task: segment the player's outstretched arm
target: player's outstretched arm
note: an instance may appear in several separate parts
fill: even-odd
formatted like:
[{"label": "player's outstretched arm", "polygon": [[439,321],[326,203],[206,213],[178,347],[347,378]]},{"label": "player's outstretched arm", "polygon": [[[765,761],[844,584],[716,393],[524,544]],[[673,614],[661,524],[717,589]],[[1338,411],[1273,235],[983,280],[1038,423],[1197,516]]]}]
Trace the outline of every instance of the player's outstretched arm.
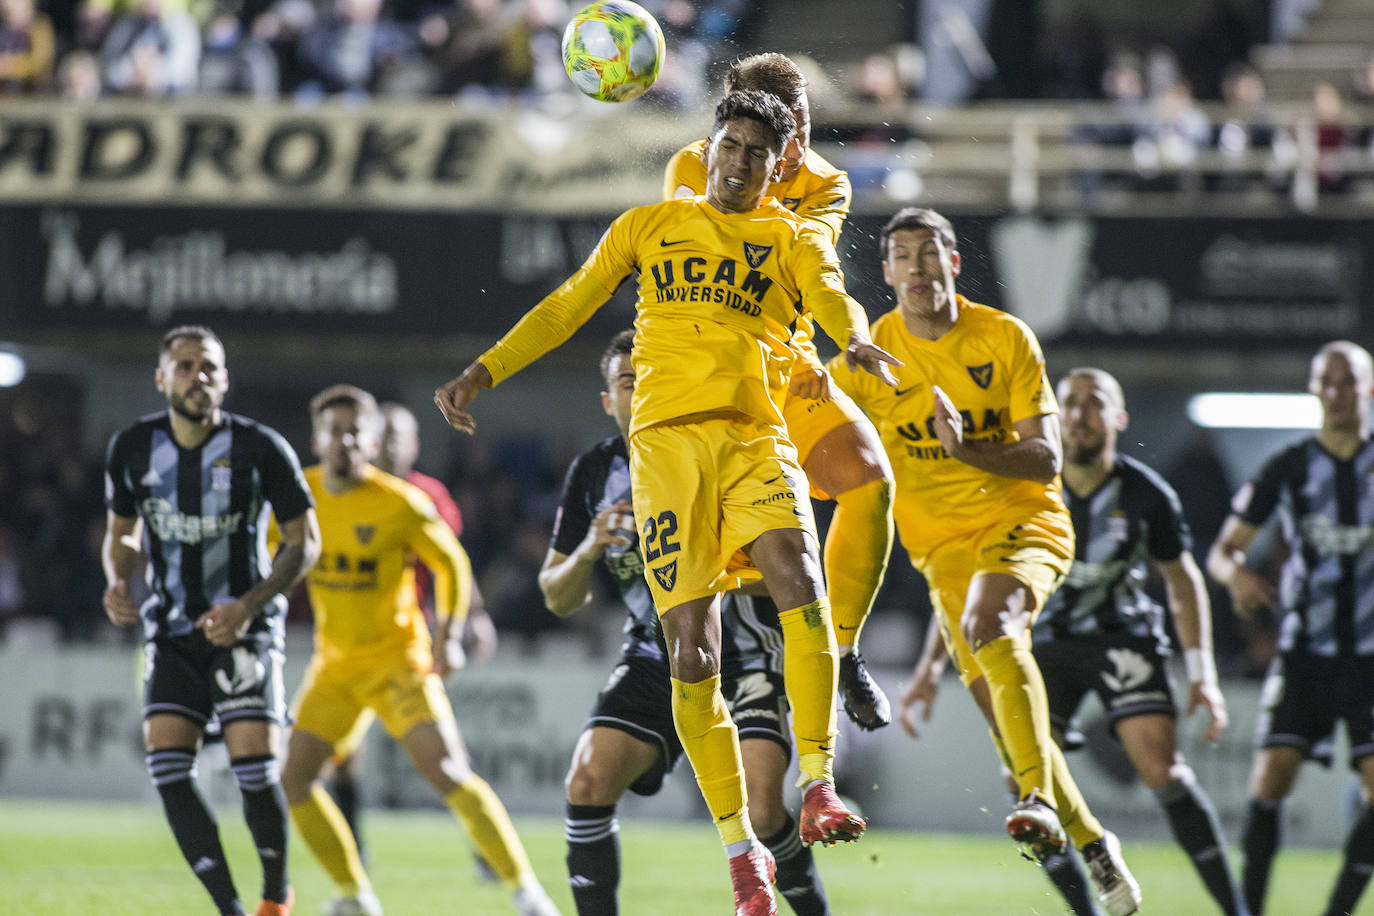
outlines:
[{"label": "player's outstretched arm", "polygon": [[468,410],[480,390],[492,386],[492,377],[489,370],[479,361],[474,361],[458,376],[436,390],[434,401],[446,420],[454,429],[470,434],[475,432],[476,422]]},{"label": "player's outstretched arm", "polygon": [[130,582],[142,560],[142,521],[138,516],[126,517],[108,510],[106,531],[102,547],[102,562],[107,582],[102,605],[110,620],[118,626],[127,626],[139,621],[139,606],[130,598]]},{"label": "player's outstretched arm", "polygon": [[1207,557],[1207,569],[1214,579],[1229,590],[1236,613],[1247,620],[1261,609],[1277,607],[1277,593],[1273,585],[1248,567],[1245,562],[1246,552],[1259,528],[1246,522],[1236,515],[1230,515],[1224,524]]},{"label": "player's outstretched arm", "polygon": [[1049,484],[1059,474],[1062,466],[1062,452],[1058,416],[1054,414],[1041,414],[1016,421],[1017,441],[994,442],[987,440],[969,440],[964,437],[963,419],[947,393],[938,386],[932,386],[935,402],[935,430],[945,451],[952,457],[981,470],[1001,476]]},{"label": "player's outstretched arm", "polygon": [[938,692],[939,680],[948,658],[939,631],[939,624],[933,618],[928,626],[922,653],[916,665],[910,682],[902,690],[899,696],[899,720],[907,734],[914,739],[919,737],[916,721],[915,705],[920,704],[920,722],[929,723]]},{"label": "player's outstretched arm", "polygon": [[1212,643],[1210,604],[1202,574],[1191,554],[1185,551],[1176,560],[1158,563],[1166,585],[1167,598],[1183,653],[1189,684],[1189,698],[1187,714],[1191,716],[1198,708],[1205,708],[1211,718],[1203,740],[1213,742],[1230,723],[1227,707],[1219,686]]}]

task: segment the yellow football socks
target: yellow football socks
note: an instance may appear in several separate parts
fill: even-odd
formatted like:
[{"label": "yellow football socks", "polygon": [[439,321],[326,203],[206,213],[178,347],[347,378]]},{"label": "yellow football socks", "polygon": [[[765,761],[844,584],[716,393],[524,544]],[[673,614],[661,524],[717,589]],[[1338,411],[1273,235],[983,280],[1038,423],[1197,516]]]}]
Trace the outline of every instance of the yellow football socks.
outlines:
[{"label": "yellow football socks", "polygon": [[793,729],[797,744],[802,784],[815,780],[833,782],[832,765],[837,728],[835,705],[838,671],[837,648],[826,600],[822,600],[778,613],[784,640],[784,676],[787,695],[792,709]]},{"label": "yellow football socks", "polygon": [[891,513],[892,483],[885,478],[852,489],[838,495],[824,548],[825,575],[838,648],[843,652],[857,644],[860,631],[873,605],[887,565],[893,542],[893,521]]},{"label": "yellow football socks", "polygon": [[371,888],[363,868],[354,837],[337,805],[320,784],[315,783],[307,800],[290,808],[291,817],[298,831],[320,864],[343,896],[351,897]]},{"label": "yellow football socks", "polygon": [[1031,652],[1028,637],[1024,635],[1018,638],[998,637],[974,652],[975,659],[983,671],[988,685],[996,723],[1012,766],[1012,773],[1023,797],[1033,789],[1038,789],[1043,800],[1051,805],[1056,805],[1050,749],[1053,745],[1049,721],[1047,697],[1042,677]]},{"label": "yellow football socks", "polygon": [[719,675],[698,682],[688,683],[671,678],[673,718],[680,741],[692,765],[701,791],[724,844],[731,844],[753,838],[747,814],[747,795],[736,727],[729,715],[720,687]]},{"label": "yellow football socks", "polygon": [[1054,790],[1058,803],[1058,813],[1060,821],[1071,843],[1078,849],[1104,836],[1104,828],[1091,812],[1070,773],[1062,749],[1052,743],[1050,753]]},{"label": "yellow football socks", "polygon": [[[1050,756],[1053,785],[1057,803],[1057,814],[1066,834],[1075,847],[1079,848],[1102,837],[1104,833],[1103,827],[1091,812],[1070,773],[1063,753],[1057,744],[1051,744]],[[1009,771],[1014,770],[1004,743],[995,731],[989,730],[990,737],[1003,763]]]},{"label": "yellow football socks", "polygon": [[487,782],[473,773],[443,800],[461,821],[479,853],[508,889],[516,889],[533,871],[525,851],[503,804]]}]

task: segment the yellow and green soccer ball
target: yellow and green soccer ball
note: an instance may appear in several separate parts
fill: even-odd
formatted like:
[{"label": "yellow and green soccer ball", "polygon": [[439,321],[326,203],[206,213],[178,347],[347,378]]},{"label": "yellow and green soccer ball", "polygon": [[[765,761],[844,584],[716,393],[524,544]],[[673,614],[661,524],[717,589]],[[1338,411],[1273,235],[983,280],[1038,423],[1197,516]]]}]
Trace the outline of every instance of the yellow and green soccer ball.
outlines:
[{"label": "yellow and green soccer ball", "polygon": [[562,42],[562,54],[567,74],[575,86],[587,96],[604,102],[623,102],[638,98],[651,87],[659,75],[665,52],[664,38],[658,23],[644,8],[629,0],[603,0],[586,5],[567,25]]}]

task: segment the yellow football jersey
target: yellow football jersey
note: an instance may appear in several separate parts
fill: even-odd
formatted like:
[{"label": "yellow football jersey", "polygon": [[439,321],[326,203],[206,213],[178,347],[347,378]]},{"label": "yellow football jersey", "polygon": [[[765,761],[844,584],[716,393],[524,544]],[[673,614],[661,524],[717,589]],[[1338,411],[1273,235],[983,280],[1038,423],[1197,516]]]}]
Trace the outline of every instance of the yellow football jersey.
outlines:
[{"label": "yellow football jersey", "polygon": [[947,456],[935,433],[933,384],[942,387],[961,414],[966,438],[996,441],[1017,441],[1016,421],[1059,411],[1046,374],[1043,355],[1033,332],[1019,319],[993,308],[959,297],[959,318],[952,329],[936,341],[919,338],[908,331],[897,308],[872,323],[872,340],[905,363],[894,371],[899,383],[894,390],[868,374],[849,370],[841,354],[827,365],[837,384],[865,410],[876,425],[893,466],[897,487],[893,513],[903,543],[917,566],[941,541],[1020,515],[1046,511],[1066,515],[1058,479],[1049,485],[992,474]]},{"label": "yellow football jersey", "polygon": [[469,560],[447,524],[439,517],[430,498],[413,485],[368,465],[361,484],[337,496],[323,486],[323,468],[317,465],[304,470],[306,479],[314,498],[322,536],[322,557],[306,578],[315,621],[316,650],[326,661],[400,650],[430,642],[427,624],[416,597],[413,563],[417,556],[433,573],[435,606],[441,617],[451,613],[464,618],[471,594],[472,576]]},{"label": "yellow football jersey", "polygon": [[837,341],[863,332],[867,319],[860,305],[845,292],[838,257],[826,236],[771,199],[748,213],[723,213],[700,196],[633,208],[616,219],[578,272],[522,318],[504,338],[479,358],[497,384],[567,339],[633,271],[639,271],[631,432],[697,415],[741,414],[782,427],[780,409],[794,352],[788,347],[801,307],[809,308]]},{"label": "yellow football jersey", "polygon": [[[766,194],[808,222],[827,233],[832,244],[837,246],[844,222],[848,216],[852,189],[847,173],[835,167],[813,150],[808,149],[801,167],[793,177],[785,181],[770,183]],[[665,200],[705,193],[707,178],[705,154],[708,141],[703,139],[679,150],[670,160],[665,172],[663,196]],[[798,321],[792,344],[801,358],[816,366],[820,365],[814,341],[814,328],[808,315]]]}]

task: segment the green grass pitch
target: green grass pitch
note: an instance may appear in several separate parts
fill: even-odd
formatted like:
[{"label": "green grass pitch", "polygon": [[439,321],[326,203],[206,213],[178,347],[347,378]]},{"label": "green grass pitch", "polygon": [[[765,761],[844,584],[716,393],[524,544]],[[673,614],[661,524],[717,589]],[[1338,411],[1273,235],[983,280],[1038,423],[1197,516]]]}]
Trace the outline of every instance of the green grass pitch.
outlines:
[{"label": "green grass pitch", "polygon": [[[0,800],[0,912],[36,916],[122,916],[136,914],[211,915],[213,907],[179,855],[157,805]],[[1063,913],[1044,878],[1001,837],[874,830],[857,845],[816,851],[836,916],[998,916]],[[456,823],[444,811],[392,812],[373,810],[366,818],[373,881],[389,916],[512,914],[505,891],[477,879],[471,855]],[[620,911],[628,916],[722,916],[731,912],[731,899],[721,850],[710,825],[631,820],[621,823],[623,870]],[[1130,841],[1125,850],[1145,893],[1145,913],[1197,916],[1216,913],[1182,853],[1173,845]],[[1338,850],[1288,849],[1278,859],[1268,912],[1277,916],[1319,912],[1339,866]],[[539,875],[566,915],[574,914],[563,863],[562,825],[554,819],[520,818],[516,822]],[[234,875],[250,913],[257,902],[259,871],[249,838],[237,810],[223,810],[219,816]],[[300,916],[315,916],[332,892],[326,878],[297,840],[291,870]],[[1374,900],[1367,899],[1358,913],[1374,915]]]}]

